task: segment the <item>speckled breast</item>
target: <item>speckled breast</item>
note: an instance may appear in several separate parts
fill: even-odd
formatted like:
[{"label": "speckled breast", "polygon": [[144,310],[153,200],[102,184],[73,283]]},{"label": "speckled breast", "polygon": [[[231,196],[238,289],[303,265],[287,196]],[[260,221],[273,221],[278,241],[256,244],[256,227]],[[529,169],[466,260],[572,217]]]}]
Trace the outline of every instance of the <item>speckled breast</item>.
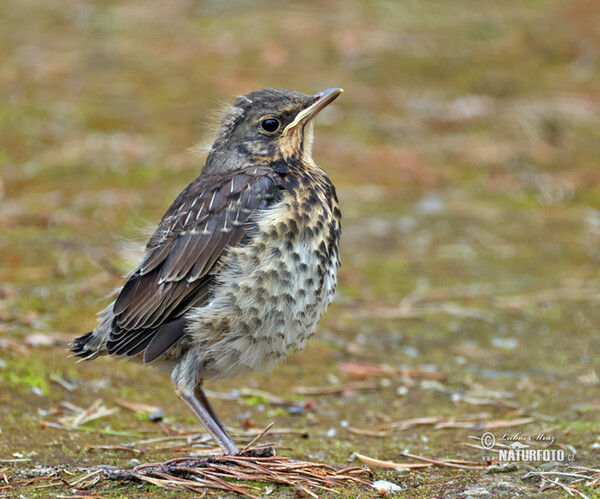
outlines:
[{"label": "speckled breast", "polygon": [[315,171],[281,178],[282,199],[256,216],[246,244],[229,250],[217,278],[214,297],[208,305],[197,309],[189,315],[189,330],[193,331],[194,347],[200,359],[200,377],[219,379],[259,369],[270,369],[290,352],[302,348],[309,337],[313,335],[318,321],[332,300],[336,287],[339,258],[340,213],[334,188],[324,173],[316,167]]}]

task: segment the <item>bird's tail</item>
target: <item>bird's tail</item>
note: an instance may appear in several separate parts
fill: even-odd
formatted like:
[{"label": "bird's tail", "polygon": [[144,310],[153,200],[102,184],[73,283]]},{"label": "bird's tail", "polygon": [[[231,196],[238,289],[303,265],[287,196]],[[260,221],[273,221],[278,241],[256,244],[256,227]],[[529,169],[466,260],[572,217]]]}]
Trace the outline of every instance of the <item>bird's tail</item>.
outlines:
[{"label": "bird's tail", "polygon": [[71,353],[70,357],[81,357],[81,360],[90,360],[102,355],[107,355],[106,342],[110,334],[112,321],[114,317],[112,312],[113,302],[98,314],[100,317],[97,327],[92,331],[76,338],[70,343],[68,349]]},{"label": "bird's tail", "polygon": [[69,351],[73,354],[70,356],[76,356],[84,358],[90,358],[90,355],[92,355],[95,353],[86,347],[86,346],[90,341],[92,339],[93,331],[85,334],[74,339],[69,345]]}]

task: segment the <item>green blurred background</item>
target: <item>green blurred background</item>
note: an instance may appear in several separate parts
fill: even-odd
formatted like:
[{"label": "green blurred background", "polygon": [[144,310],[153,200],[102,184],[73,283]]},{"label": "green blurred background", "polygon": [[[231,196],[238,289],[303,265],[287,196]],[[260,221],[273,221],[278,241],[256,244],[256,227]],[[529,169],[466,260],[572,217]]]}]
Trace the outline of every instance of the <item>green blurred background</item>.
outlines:
[{"label": "green blurred background", "polygon": [[[597,0],[457,1],[115,1],[20,0],[0,3],[0,404],[5,423],[0,442],[9,453],[23,450],[22,432],[37,442],[57,436],[39,433],[36,414],[68,399],[85,407],[100,395],[109,405],[115,395],[162,405],[176,422],[190,420],[171,392],[167,377],[133,365],[106,360],[75,367],[64,355],[65,340],[94,327],[95,316],[128,269],[121,254],[125,239],[140,239],[140,228],[155,225],[176,194],[199,173],[204,159],[195,144],[210,143],[219,110],[236,95],[264,87],[286,87],[309,93],[342,86],[346,93],[317,120],[314,157],[336,183],[344,212],[343,259],[338,296],[312,344],[271,375],[220,383],[219,390],[248,385],[286,395],[288,386],[349,381],[337,363],[347,361],[436,369],[446,376],[441,388],[394,377],[375,393],[320,400],[321,410],[311,417],[292,418],[250,408],[250,418],[260,427],[275,418],[280,426],[312,424],[315,437],[335,427],[342,442],[321,447],[320,459],[343,461],[356,449],[390,460],[407,447],[418,453],[479,458],[479,454],[460,445],[473,431],[438,434],[398,432],[392,439],[369,439],[343,431],[339,420],[358,427],[377,424],[377,412],[394,419],[440,414],[466,415],[479,410],[455,395],[475,390],[509,393],[510,405],[489,403],[490,418],[543,414],[528,430],[553,430],[561,444],[574,446],[582,463],[594,459],[600,401],[598,386],[600,271],[600,4]],[[65,391],[55,378],[107,381],[100,388]],[[225,421],[235,427],[241,408],[221,406]],[[127,429],[137,422],[122,415],[112,425]],[[79,464],[77,452],[68,442],[62,452]],[[300,438],[282,437],[283,443],[299,450]],[[48,333],[45,345],[30,339],[32,333]],[[56,462],[57,456],[41,451],[40,462]],[[316,438],[301,445],[314,450]]]}]

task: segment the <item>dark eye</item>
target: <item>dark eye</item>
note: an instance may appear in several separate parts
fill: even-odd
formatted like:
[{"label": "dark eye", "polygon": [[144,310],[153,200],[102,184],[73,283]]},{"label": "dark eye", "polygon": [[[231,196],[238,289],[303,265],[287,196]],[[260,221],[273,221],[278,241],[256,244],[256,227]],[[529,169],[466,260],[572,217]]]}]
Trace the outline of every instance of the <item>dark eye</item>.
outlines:
[{"label": "dark eye", "polygon": [[280,124],[278,120],[274,118],[267,118],[262,121],[261,124],[262,129],[268,132],[274,132],[279,128]]}]

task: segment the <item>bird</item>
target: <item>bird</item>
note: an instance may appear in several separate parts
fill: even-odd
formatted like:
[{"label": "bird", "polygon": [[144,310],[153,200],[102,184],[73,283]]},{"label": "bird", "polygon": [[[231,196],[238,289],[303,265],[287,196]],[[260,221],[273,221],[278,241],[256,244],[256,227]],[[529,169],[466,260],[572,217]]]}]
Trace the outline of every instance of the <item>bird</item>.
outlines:
[{"label": "bird", "polygon": [[259,370],[269,371],[289,353],[303,348],[334,297],[340,260],[341,213],[335,187],[327,175],[312,159],[314,117],[344,91],[338,87],[310,95],[291,90],[263,88],[237,98],[225,113],[199,176],[179,194],[162,218],[146,246],[144,256],[127,278],[113,302],[100,313],[95,329],[74,339],[68,347],[72,355],[88,361],[104,355],[132,360],[169,372],[176,395],[185,402],[227,456],[240,453],[207,397],[203,387],[205,380],[218,380]]}]

